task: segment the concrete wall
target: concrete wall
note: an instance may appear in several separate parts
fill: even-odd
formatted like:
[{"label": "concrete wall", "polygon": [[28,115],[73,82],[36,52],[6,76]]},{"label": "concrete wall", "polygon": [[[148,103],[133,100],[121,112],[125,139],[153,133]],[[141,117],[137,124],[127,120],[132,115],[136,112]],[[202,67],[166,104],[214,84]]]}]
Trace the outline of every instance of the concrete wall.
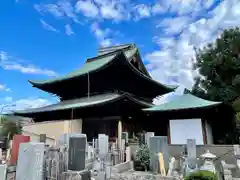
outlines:
[{"label": "concrete wall", "polygon": [[80,119],[75,119],[77,120],[73,120],[55,121],[50,121],[38,123],[36,123],[25,125],[23,127],[23,131],[24,131],[35,134],[46,134],[47,136],[48,137],[53,139],[58,140],[61,134],[65,133],[80,132],[81,134],[82,130],[82,120]]}]

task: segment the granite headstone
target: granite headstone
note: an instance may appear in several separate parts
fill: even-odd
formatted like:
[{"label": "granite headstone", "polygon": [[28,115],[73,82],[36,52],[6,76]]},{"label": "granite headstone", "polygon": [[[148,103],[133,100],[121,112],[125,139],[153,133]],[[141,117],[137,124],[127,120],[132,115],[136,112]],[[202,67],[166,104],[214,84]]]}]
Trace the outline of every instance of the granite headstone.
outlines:
[{"label": "granite headstone", "polygon": [[45,147],[44,143],[36,142],[30,142],[28,143],[22,143],[21,142],[19,151],[18,162],[16,172],[16,180],[43,180],[44,178],[43,170],[44,160],[44,155]]},{"label": "granite headstone", "polygon": [[187,139],[187,161],[189,168],[195,169],[196,167],[197,162],[196,151],[196,140],[194,139]]},{"label": "granite headstone", "polygon": [[154,171],[155,171],[160,168],[158,167],[160,166],[156,166],[158,161],[158,154],[160,151],[163,155],[164,163],[165,168],[168,169],[169,163],[169,159],[168,144],[167,137],[165,136],[152,136],[154,137],[150,137],[149,141],[150,159],[150,169]]},{"label": "granite headstone", "polygon": [[81,171],[85,169],[86,159],[86,137],[82,136],[83,137],[70,137],[69,143],[68,160],[68,169],[74,171]]}]

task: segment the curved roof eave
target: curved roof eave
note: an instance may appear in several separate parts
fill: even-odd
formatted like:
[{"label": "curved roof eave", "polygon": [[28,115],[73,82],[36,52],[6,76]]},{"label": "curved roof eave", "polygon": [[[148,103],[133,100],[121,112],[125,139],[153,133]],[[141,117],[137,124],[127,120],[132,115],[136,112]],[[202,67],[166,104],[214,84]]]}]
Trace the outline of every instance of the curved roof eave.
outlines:
[{"label": "curved roof eave", "polygon": [[[41,89],[41,87],[45,85],[67,80],[83,76],[89,73],[93,73],[104,69],[110,65],[116,60],[118,59],[117,57],[121,55],[123,55],[128,66],[139,76],[140,76],[148,81],[164,88],[169,92],[171,92],[175,90],[178,86],[175,86],[175,87],[162,84],[156,81],[144,74],[137,70],[127,59],[133,57],[138,51],[136,47],[125,52],[121,51],[117,53],[110,55],[103,55],[100,57],[106,57],[110,58],[105,60],[100,66],[93,68],[88,71],[82,72],[78,72],[82,69],[86,68],[87,67],[83,67],[75,72],[71,73],[70,74],[63,77],[53,79],[42,81],[38,81],[28,80],[33,86],[38,88]],[[84,66],[91,66],[92,63],[99,63],[97,62],[102,60],[96,60],[96,61],[85,63]],[[126,56],[127,52],[129,52],[128,55],[127,54]]]},{"label": "curved roof eave", "polygon": [[[104,95],[109,95],[108,99],[104,99],[96,101],[97,100],[91,102],[91,99],[98,98],[102,96],[102,95],[91,96],[89,102],[85,102],[87,101],[87,98],[82,98],[71,100],[64,101],[64,102],[65,103],[61,102],[51,105],[47,106],[33,109],[18,111],[14,111],[13,114],[16,115],[21,115],[34,114],[47,112],[58,111],[73,109],[77,109],[91,107],[107,104],[105,103],[112,103],[120,100],[126,98],[131,101],[141,106],[147,107],[151,107],[153,105],[137,99],[133,97],[128,93],[119,94],[117,93],[109,93]],[[81,100],[85,100],[83,101],[81,103]]]},{"label": "curved roof eave", "polygon": [[125,58],[128,65],[135,73],[136,74],[140,76],[148,81],[149,81],[155,84],[164,88],[165,88],[170,92],[174,91],[178,86],[172,87],[174,86],[163,85],[165,84],[159,83],[160,82],[154,80],[150,77],[149,77],[146,75],[142,73],[138,70],[128,61],[127,62],[127,58],[125,54],[123,53],[121,53]]},{"label": "curved roof eave", "polygon": [[[105,68],[115,59],[116,59],[117,55],[118,54],[116,54],[109,56],[109,59],[108,59],[99,66],[94,68],[90,68],[90,70],[82,73],[78,72],[83,69],[87,66],[89,66],[95,63],[96,63],[96,61],[85,63],[83,67],[66,75],[62,77],[46,80],[28,80],[32,85],[36,87],[40,87],[47,84],[50,84],[58,82],[75,78],[83,76],[89,74],[87,73],[91,73],[99,71]],[[107,55],[103,55],[101,56],[105,56]]]}]

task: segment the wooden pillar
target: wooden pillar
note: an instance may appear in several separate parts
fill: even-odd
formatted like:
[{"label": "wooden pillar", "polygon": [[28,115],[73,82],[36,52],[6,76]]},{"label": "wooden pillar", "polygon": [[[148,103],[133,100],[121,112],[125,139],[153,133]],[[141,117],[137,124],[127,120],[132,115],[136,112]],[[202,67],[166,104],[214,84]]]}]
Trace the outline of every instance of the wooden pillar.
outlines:
[{"label": "wooden pillar", "polygon": [[171,140],[170,127],[170,121],[168,119],[167,128],[167,132],[168,140],[168,144],[171,144]]},{"label": "wooden pillar", "polygon": [[207,136],[206,129],[205,120],[201,119],[202,124],[202,128],[203,140],[204,144],[207,144]]}]

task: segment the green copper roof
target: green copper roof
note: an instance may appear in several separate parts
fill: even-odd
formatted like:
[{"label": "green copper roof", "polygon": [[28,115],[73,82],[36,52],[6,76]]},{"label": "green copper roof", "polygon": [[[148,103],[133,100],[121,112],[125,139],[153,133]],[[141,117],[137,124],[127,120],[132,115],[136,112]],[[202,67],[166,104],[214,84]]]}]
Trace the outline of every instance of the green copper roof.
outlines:
[{"label": "green copper roof", "polygon": [[137,99],[133,97],[128,93],[118,94],[120,93],[108,93],[106,94],[98,95],[87,97],[77,99],[69,100],[62,101],[56,104],[51,105],[43,107],[25,110],[17,111],[14,112],[14,114],[19,115],[29,114],[36,113],[49,112],[54,111],[58,111],[72,109],[77,109],[81,108],[90,107],[103,104],[108,103],[119,100],[123,98],[127,98],[135,103],[145,107],[150,107],[153,105]]},{"label": "green copper roof", "polygon": [[132,47],[136,45],[130,44],[125,44],[123,45],[114,46],[101,48],[98,50],[98,55],[102,55],[106,54],[119,50]]},{"label": "green copper roof", "polygon": [[144,109],[144,111],[158,111],[160,112],[177,110],[192,109],[202,108],[206,107],[210,107],[215,106],[221,104],[221,102],[215,102],[202,99],[197,97],[190,94],[184,94],[179,97],[166,103],[160,105],[156,105],[152,107]]},{"label": "green copper roof", "polygon": [[[85,75],[94,71],[101,70],[99,69],[103,68],[114,59],[117,55],[116,53],[109,53],[111,54],[106,54],[98,56],[94,58],[89,59],[87,59],[92,61],[90,62],[88,62],[83,65],[83,67],[64,76],[52,79],[46,80],[30,80],[28,81],[34,85],[49,84],[55,82],[61,81]],[[124,53],[127,59],[131,57],[137,52],[137,48],[131,48],[133,49],[126,50]]]}]

